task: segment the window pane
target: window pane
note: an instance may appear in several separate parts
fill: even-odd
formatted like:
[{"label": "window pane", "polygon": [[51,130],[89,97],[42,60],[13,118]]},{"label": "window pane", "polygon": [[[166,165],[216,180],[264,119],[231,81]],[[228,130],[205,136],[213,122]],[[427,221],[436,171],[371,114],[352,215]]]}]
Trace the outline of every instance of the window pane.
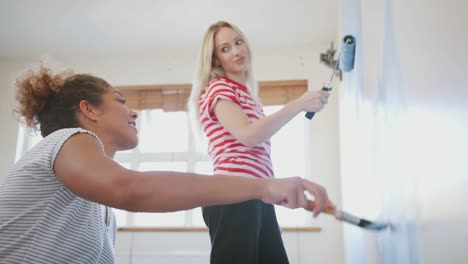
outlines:
[{"label": "window pane", "polygon": [[[305,120],[303,115],[298,115],[278,131],[272,138],[272,151],[271,155],[276,179],[277,178],[296,176],[304,177],[305,169],[305,163],[304,153],[305,155],[304,142]],[[307,212],[302,209],[297,209],[293,210],[280,206],[275,206],[278,221],[281,226],[303,226],[307,223],[306,220]],[[269,115],[280,109],[282,106],[270,106],[264,108],[265,114]]]},{"label": "window pane", "polygon": [[140,120],[141,126],[139,135],[140,143],[139,147],[141,152],[188,152],[188,140],[189,134],[187,116],[186,112],[164,112],[161,110],[146,110],[141,112]]},{"label": "window pane", "polygon": [[[298,115],[278,131],[272,138],[272,151],[271,155],[276,179],[277,178],[299,176],[303,177],[305,172],[305,163],[304,133],[305,127],[303,115]],[[280,106],[269,106],[264,109],[266,115],[269,115],[280,109]]]},{"label": "window pane", "polygon": [[192,222],[193,226],[200,227],[206,227],[206,225],[203,219],[201,206],[192,210]]},{"label": "window pane", "polygon": [[120,153],[126,153],[124,154],[130,153],[134,150],[132,149],[128,149],[130,150],[120,150],[116,153],[122,154]]},{"label": "window pane", "polygon": [[[208,175],[212,175],[213,173],[213,169],[211,161],[198,161],[200,162],[196,162],[194,172],[200,174]],[[194,208],[192,211],[192,225],[196,227],[206,227],[202,216],[202,212],[201,207],[197,207],[199,208]]]},{"label": "window pane", "polygon": [[134,221],[135,225],[139,226],[143,226],[150,227],[148,226],[161,227],[165,227],[184,226],[185,216],[185,211],[178,211],[180,212],[166,213],[136,213]]},{"label": "window pane", "polygon": [[[184,226],[185,218],[185,214],[184,210],[179,212],[163,213],[134,213],[134,224],[137,226],[146,226],[165,227]],[[185,172],[187,169],[187,162],[144,162],[140,164],[139,170],[144,171],[174,171]]]},{"label": "window pane", "polygon": [[142,162],[141,164],[140,162],[139,170],[142,171],[171,171],[186,172],[187,170],[187,162]]},{"label": "window pane", "polygon": [[117,227],[125,226],[127,223],[127,216],[128,212],[127,211],[113,208],[114,209],[112,209],[116,217],[116,221]]},{"label": "window pane", "polygon": [[306,211],[303,209],[299,208],[295,209],[291,209],[281,206],[276,206],[275,204],[275,209],[277,217],[278,222],[281,227],[291,227],[306,226],[308,225],[307,216],[307,215],[311,216],[311,213]]},{"label": "window pane", "polygon": [[126,162],[119,162],[120,165],[127,169],[130,169],[130,163]]},{"label": "window pane", "polygon": [[196,162],[195,167],[194,173],[200,174],[211,175],[213,174],[213,167],[211,161],[198,161],[200,162]]},{"label": "window pane", "polygon": [[41,141],[43,138],[39,132],[38,134],[36,134],[32,135],[30,144],[30,148],[31,148]]}]

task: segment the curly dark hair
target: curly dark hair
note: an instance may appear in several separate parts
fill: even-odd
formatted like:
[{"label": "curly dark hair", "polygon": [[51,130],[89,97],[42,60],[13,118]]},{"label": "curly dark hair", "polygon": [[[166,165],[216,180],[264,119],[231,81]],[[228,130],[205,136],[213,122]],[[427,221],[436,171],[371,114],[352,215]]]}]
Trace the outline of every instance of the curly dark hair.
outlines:
[{"label": "curly dark hair", "polygon": [[102,102],[101,96],[110,86],[104,79],[87,74],[75,74],[70,71],[65,71],[54,75],[50,69],[41,65],[37,71],[29,70],[19,77],[16,82],[16,98],[18,105],[14,112],[21,117],[24,117],[24,121],[26,125],[33,128],[40,129],[41,135],[44,137],[57,130],[64,128],[80,127],[76,113],[81,100],[85,100],[95,106],[99,106]]}]

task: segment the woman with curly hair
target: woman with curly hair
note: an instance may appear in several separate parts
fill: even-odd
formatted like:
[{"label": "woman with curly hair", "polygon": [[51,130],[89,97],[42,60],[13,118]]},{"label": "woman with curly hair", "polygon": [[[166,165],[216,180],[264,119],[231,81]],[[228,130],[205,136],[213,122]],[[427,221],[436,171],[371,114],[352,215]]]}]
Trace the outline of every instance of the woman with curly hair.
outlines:
[{"label": "woman with curly hair", "polygon": [[[136,124],[137,114],[126,106],[124,96],[106,81],[93,75],[67,73],[53,74],[50,69],[42,66],[36,71],[29,71],[19,78],[16,84],[18,107],[17,112],[30,127],[38,127],[44,138],[13,165],[7,176],[2,178],[0,185],[0,263],[115,263],[114,249],[116,229],[115,218],[111,208],[140,212],[168,212],[218,204],[234,203],[252,199],[259,199],[267,203],[280,204],[290,208],[306,207],[305,191],[313,193],[318,203],[323,205],[328,202],[326,192],[317,184],[298,178],[290,178],[283,180],[257,180],[230,176],[210,177],[189,173],[162,171],[141,172],[127,169],[112,160],[116,151],[132,149],[138,144]],[[221,186],[231,187],[226,189]]]}]

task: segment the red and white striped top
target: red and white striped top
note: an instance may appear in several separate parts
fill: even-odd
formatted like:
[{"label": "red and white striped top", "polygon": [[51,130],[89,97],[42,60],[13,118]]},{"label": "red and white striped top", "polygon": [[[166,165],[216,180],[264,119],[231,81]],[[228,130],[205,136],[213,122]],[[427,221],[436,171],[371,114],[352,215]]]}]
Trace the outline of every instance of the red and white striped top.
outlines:
[{"label": "red and white striped top", "polygon": [[243,85],[225,77],[221,77],[211,81],[201,95],[199,101],[201,126],[208,139],[208,152],[212,161],[215,174],[242,176],[260,178],[273,178],[274,174],[270,155],[271,151],[271,146],[270,139],[252,148],[244,145],[231,135],[219,122],[214,113],[214,107],[219,100],[229,100],[239,105],[246,114],[251,123],[265,116],[262,107],[251,96],[247,88]]}]

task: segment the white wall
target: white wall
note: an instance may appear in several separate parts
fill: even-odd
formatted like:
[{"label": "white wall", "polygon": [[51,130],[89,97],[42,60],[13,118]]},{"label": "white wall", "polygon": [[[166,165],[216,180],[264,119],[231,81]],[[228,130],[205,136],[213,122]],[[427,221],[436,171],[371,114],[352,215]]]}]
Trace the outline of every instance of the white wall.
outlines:
[{"label": "white wall", "polygon": [[465,263],[468,259],[468,248],[464,240],[467,236],[468,208],[466,204],[468,196],[468,141],[466,137],[468,130],[468,113],[466,103],[468,99],[468,81],[464,72],[468,67],[468,37],[464,20],[468,4],[464,1],[343,0],[343,33],[354,33],[358,41],[355,70],[345,77],[340,102],[340,126],[343,203],[344,207],[382,221],[389,221],[395,228],[378,233],[368,232],[350,227],[345,228],[346,263]]},{"label": "white wall", "polygon": [[[78,72],[87,72],[103,77],[113,85],[190,83],[195,63],[196,51],[190,50],[175,50],[159,54],[139,54],[96,57],[54,58],[48,60],[54,65],[61,65],[73,68]],[[309,135],[306,141],[306,153],[291,153],[291,157],[309,155],[305,177],[318,182],[325,186],[333,200],[340,204],[339,166],[338,144],[337,93],[333,92],[329,105],[311,121],[304,118]],[[192,255],[191,260],[186,263],[194,263],[198,260],[202,263],[206,263],[206,258],[209,251],[209,239],[207,234],[202,235],[190,233],[178,234],[157,233],[151,234],[141,233],[129,234],[119,234],[116,253],[119,257],[119,263],[125,263],[131,258],[136,263],[142,263],[146,260],[167,262],[167,255],[175,252],[178,257],[173,263],[183,263],[186,255]],[[325,51],[329,46],[329,42],[322,45],[285,48],[271,50],[252,47],[255,51],[254,64],[258,80],[308,79],[310,89],[320,89],[332,71],[319,63],[319,53]],[[312,226],[320,226],[324,231],[318,233],[285,233],[286,247],[292,263],[321,263],[340,264],[344,262],[344,255],[341,223],[328,216],[324,215],[315,220],[309,219]],[[0,81],[5,88],[1,90],[3,97],[13,102],[13,88],[10,84],[20,69],[26,67],[24,62],[37,63],[38,57],[25,60],[0,60],[2,75],[7,76]],[[3,110],[0,117],[10,128],[2,138],[5,148],[2,156],[10,159],[1,168],[4,172],[13,160],[17,133],[16,124]],[[166,245],[176,245],[171,250]],[[130,247],[132,235],[134,246]]]}]

